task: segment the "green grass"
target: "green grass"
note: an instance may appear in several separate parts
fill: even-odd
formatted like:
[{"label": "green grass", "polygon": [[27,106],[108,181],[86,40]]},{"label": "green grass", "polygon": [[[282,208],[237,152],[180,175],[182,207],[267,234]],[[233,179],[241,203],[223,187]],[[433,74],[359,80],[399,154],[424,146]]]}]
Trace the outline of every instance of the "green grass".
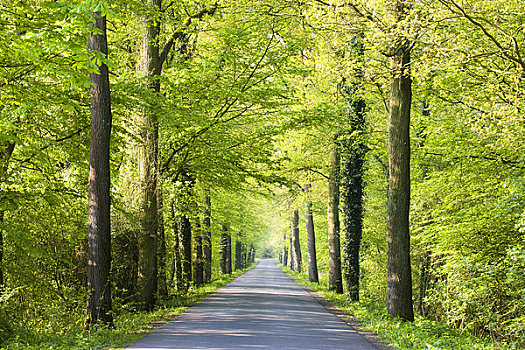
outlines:
[{"label": "green grass", "polygon": [[328,291],[328,286],[326,282],[318,284],[309,282],[307,273],[298,273],[292,272],[286,267],[282,267],[283,271],[293,278],[297,283],[307,286],[316,292],[335,307],[353,316],[354,320],[362,324],[364,329],[378,335],[387,343],[397,349],[418,350],[427,349],[438,350],[483,350],[506,349],[523,349],[523,345],[516,343],[507,344],[495,341],[489,338],[482,338],[466,332],[461,332],[448,326],[444,323],[417,317],[414,322],[403,322],[386,315],[386,303],[371,300],[356,302],[348,300],[346,294],[338,294]]},{"label": "green grass", "polygon": [[31,328],[29,322],[27,330],[20,330],[17,335],[2,343],[1,350],[13,350],[17,349],[32,350],[54,349],[63,350],[76,349],[80,350],[103,349],[113,349],[125,347],[133,343],[152,330],[157,326],[174,318],[179,315],[189,307],[196,304],[219,288],[230,282],[243,272],[236,272],[233,274],[220,276],[210,284],[194,289],[187,295],[175,297],[165,301],[160,302],[158,308],[150,312],[142,312],[130,311],[122,312],[115,317],[114,328],[101,328],[90,331],[83,330],[79,323],[68,326],[64,325],[64,329],[59,333],[45,331],[36,327]]}]

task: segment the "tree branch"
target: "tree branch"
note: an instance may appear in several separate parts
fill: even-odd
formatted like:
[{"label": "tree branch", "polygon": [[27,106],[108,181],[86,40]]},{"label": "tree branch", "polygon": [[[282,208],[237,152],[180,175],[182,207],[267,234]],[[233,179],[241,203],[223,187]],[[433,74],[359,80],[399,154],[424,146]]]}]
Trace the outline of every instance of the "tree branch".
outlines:
[{"label": "tree branch", "polygon": [[173,33],[173,34],[165,45],[160,55],[160,66],[163,65],[167,57],[175,42],[181,38],[184,34],[183,30],[189,27],[194,19],[202,19],[205,15],[210,14],[208,15],[213,15],[217,9],[219,3],[215,2],[215,3],[211,9],[205,8],[193,15],[188,13],[188,16],[182,25],[182,29]]}]

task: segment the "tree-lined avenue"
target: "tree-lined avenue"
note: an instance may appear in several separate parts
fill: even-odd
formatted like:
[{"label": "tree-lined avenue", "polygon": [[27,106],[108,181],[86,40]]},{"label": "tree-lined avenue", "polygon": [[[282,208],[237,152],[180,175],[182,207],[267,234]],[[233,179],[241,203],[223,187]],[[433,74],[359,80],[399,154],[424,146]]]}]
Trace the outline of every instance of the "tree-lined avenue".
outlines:
[{"label": "tree-lined avenue", "polygon": [[249,271],[196,306],[191,308],[175,320],[150,334],[128,348],[137,350],[168,349],[297,349],[336,349],[371,350],[376,348],[353,329],[323,307],[301,287],[297,285],[279,269],[273,260],[261,260],[254,269]]}]

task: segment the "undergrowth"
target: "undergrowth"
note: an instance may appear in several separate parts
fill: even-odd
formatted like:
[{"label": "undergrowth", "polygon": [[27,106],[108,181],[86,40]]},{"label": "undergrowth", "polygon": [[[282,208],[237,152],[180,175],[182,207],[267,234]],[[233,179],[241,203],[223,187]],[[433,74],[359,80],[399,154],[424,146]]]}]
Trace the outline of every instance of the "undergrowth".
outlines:
[{"label": "undergrowth", "polygon": [[364,300],[357,302],[349,300],[345,294],[338,294],[334,292],[329,292],[327,282],[323,280],[320,284],[309,282],[307,273],[298,273],[290,271],[286,266],[281,268],[298,283],[306,286],[315,291],[335,307],[352,316],[354,320],[362,324],[364,329],[378,335],[387,343],[397,349],[408,350],[468,350],[523,349],[523,344],[516,342],[507,344],[485,337],[479,337],[468,332],[462,332],[443,323],[427,319],[417,316],[415,322],[404,322],[398,319],[392,319],[386,312],[387,308],[385,302],[370,300]]},{"label": "undergrowth", "polygon": [[203,299],[219,288],[230,282],[243,272],[236,272],[231,275],[221,275],[210,284],[191,290],[189,294],[171,297],[165,300],[160,300],[156,309],[150,312],[140,312],[131,309],[127,310],[120,308],[115,318],[113,327],[99,327],[94,330],[83,330],[81,321],[63,325],[62,331],[46,331],[44,326],[33,325],[29,322],[19,325],[15,329],[11,329],[11,335],[8,339],[4,339],[0,346],[0,350],[40,350],[45,349],[68,350],[114,349],[130,345],[155,328],[155,326],[172,319],[180,314],[189,307]]}]

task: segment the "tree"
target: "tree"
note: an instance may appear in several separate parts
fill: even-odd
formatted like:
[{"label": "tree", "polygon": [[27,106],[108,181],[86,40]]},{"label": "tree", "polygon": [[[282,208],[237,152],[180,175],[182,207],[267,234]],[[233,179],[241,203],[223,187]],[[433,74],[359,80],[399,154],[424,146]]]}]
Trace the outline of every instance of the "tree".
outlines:
[{"label": "tree", "polygon": [[[140,230],[139,234],[138,283],[138,299],[140,307],[145,310],[151,310],[155,304],[155,296],[157,284],[157,246],[158,224],[157,210],[158,160],[158,137],[159,133],[158,118],[154,109],[146,104],[138,116],[138,134],[141,141],[138,145],[139,209]],[[140,73],[145,79],[146,87],[156,94],[160,93],[160,82],[159,78],[163,63],[161,59],[157,42],[160,31],[160,22],[154,13],[161,10],[161,0],[147,0],[147,6],[148,14],[144,15],[143,20],[144,26],[141,45],[139,67]]]},{"label": "tree", "polygon": [[183,260],[181,252],[182,250],[181,245],[180,218],[177,217],[175,203],[174,199],[171,204],[171,214],[173,233],[173,248],[172,248],[174,252],[172,268],[172,275],[170,279],[172,282],[174,278],[176,282],[176,289],[180,292],[184,292],[185,285],[183,279]]},{"label": "tree", "polygon": [[282,262],[283,266],[287,266],[288,264],[288,249],[287,245],[288,243],[286,233],[285,233],[283,237],[284,245],[283,243],[282,252]]},{"label": "tree", "polygon": [[111,283],[110,279],[111,259],[110,189],[110,142],[112,122],[109,79],[109,71],[105,62],[108,52],[106,29],[106,18],[101,11],[93,12],[93,30],[88,40],[88,50],[93,56],[93,62],[97,68],[98,72],[90,73],[91,91],[91,128],[89,186],[89,249],[88,282],[87,326],[95,324],[99,321],[103,323],[112,323],[113,318],[111,312]]},{"label": "tree", "polygon": [[[388,251],[388,314],[409,321],[413,321],[412,280],[410,258],[410,243],[409,220],[410,198],[410,138],[409,134],[412,93],[410,69],[410,61],[411,45],[407,38],[399,34],[395,39],[391,52],[390,62],[391,68],[391,90],[388,129],[389,176],[387,233]],[[391,2],[392,12],[397,22],[403,21],[408,11],[408,1],[395,0]]]},{"label": "tree", "polygon": [[348,128],[341,143],[342,152],[342,171],[341,182],[343,203],[342,207],[345,234],[343,248],[343,267],[346,290],[352,300],[359,300],[360,263],[359,258],[363,227],[363,200],[364,192],[363,175],[365,158],[367,147],[363,139],[365,132],[365,123],[366,103],[363,96],[363,71],[362,62],[364,54],[364,47],[361,39],[356,37],[353,44],[353,52],[349,53],[356,56],[357,65],[354,71],[355,73],[350,82],[343,81],[342,88],[347,98],[349,106]]},{"label": "tree", "polygon": [[182,214],[180,222],[180,230],[179,228],[182,253],[182,280],[184,291],[188,291],[192,281],[192,231],[191,224],[190,220],[186,214]]},{"label": "tree", "polygon": [[204,282],[204,261],[203,244],[202,227],[196,218],[194,242],[195,248],[195,255],[193,271],[193,281],[195,286],[201,286]]},{"label": "tree", "polygon": [[292,262],[292,270],[297,272],[301,272],[302,262],[300,241],[299,240],[299,214],[297,209],[294,209],[292,216],[292,231],[290,236],[291,240],[291,244],[290,246],[291,250]]},{"label": "tree", "polygon": [[243,251],[242,243],[239,236],[237,239],[235,243],[235,270],[241,270],[243,269],[242,256],[242,249]]},{"label": "tree", "polygon": [[337,293],[343,293],[342,274],[341,270],[340,235],[339,208],[339,176],[340,158],[338,142],[336,137],[330,151],[330,167],[328,201],[328,233],[329,255],[329,290],[334,291]]},{"label": "tree", "polygon": [[204,239],[203,246],[204,264],[203,279],[205,283],[210,283],[212,276],[212,257],[211,222],[211,200],[210,195],[207,189],[204,199],[203,229],[203,241]]},{"label": "tree", "polygon": [[221,245],[220,262],[220,267],[222,274],[231,274],[232,272],[231,246],[231,235],[227,224],[223,224],[222,227]]},{"label": "tree", "polygon": [[187,17],[181,24],[181,29],[173,32],[160,50],[161,19],[165,10],[162,9],[161,0],[147,0],[146,7],[146,13],[143,17],[144,29],[140,54],[139,71],[145,81],[146,87],[151,93],[152,100],[145,104],[138,118],[138,133],[140,141],[138,149],[138,163],[140,188],[139,197],[139,217],[141,229],[139,237],[139,301],[144,309],[151,309],[155,303],[155,294],[157,281],[156,242],[158,226],[158,213],[156,196],[161,189],[158,185],[159,165],[159,119],[157,113],[158,105],[155,101],[160,92],[160,79],[163,67],[170,52],[178,40],[183,42],[188,38],[184,32],[191,24],[194,19],[200,19],[207,14],[213,14],[217,7],[216,3],[211,9],[205,7],[195,14],[191,15],[186,11]]},{"label": "tree", "polygon": [[[313,219],[312,206],[308,199],[306,199],[305,204],[305,221],[307,237],[308,264],[308,269],[309,281],[318,283],[319,281],[317,265],[317,261],[315,241],[315,232]],[[308,183],[305,187],[305,191],[308,195],[310,186]]]}]

